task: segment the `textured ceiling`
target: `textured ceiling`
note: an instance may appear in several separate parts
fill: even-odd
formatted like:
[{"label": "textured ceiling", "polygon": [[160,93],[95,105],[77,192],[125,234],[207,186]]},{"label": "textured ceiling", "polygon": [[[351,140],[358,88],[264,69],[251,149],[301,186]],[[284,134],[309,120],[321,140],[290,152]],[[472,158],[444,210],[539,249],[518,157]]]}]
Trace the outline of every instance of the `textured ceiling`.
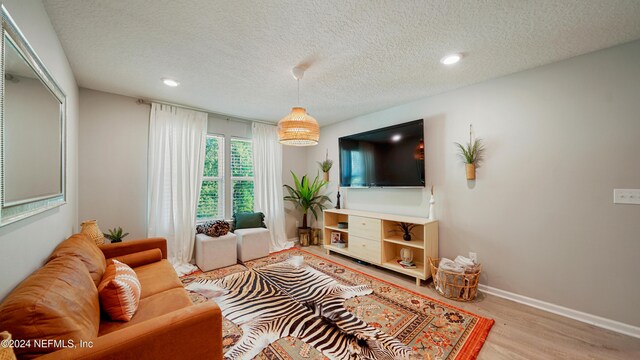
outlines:
[{"label": "textured ceiling", "polygon": [[[379,110],[488,79],[531,68],[640,38],[640,0],[603,0],[471,1],[344,1],[314,0],[266,1],[45,0],[45,6],[65,50],[80,86],[124,95],[151,98],[204,108],[214,112],[276,122],[296,103],[296,83],[289,72],[297,64],[307,64],[308,69],[301,83],[301,103],[323,125]],[[441,57],[451,52],[464,52],[465,58],[452,68],[438,63]],[[182,82],[178,88],[165,87],[160,80],[164,76]]]}]

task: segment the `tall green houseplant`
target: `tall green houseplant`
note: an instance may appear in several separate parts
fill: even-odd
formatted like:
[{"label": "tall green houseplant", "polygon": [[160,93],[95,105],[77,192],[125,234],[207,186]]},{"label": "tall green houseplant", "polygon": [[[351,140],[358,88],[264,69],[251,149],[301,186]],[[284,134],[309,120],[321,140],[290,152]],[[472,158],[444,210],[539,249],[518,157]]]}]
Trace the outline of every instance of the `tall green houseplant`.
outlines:
[{"label": "tall green houseplant", "polygon": [[305,175],[300,179],[291,171],[293,177],[295,188],[288,185],[283,185],[287,190],[289,195],[285,196],[284,200],[294,203],[296,207],[301,209],[303,213],[303,219],[302,228],[308,229],[307,216],[308,212],[310,209],[317,221],[318,216],[318,212],[326,208],[325,203],[327,202],[332,203],[328,196],[320,194],[321,189],[329,183],[320,179],[318,174],[312,182],[309,181],[306,175]]}]

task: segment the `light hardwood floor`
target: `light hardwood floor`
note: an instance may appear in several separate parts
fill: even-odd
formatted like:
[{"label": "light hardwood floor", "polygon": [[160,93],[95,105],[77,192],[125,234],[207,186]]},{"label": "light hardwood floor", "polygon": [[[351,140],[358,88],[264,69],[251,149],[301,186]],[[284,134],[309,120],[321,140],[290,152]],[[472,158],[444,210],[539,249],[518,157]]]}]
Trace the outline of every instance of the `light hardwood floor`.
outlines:
[{"label": "light hardwood floor", "polygon": [[482,316],[494,319],[495,323],[479,355],[478,360],[561,359],[640,359],[640,339],[627,336],[537,309],[495,296],[480,294],[474,303],[458,302],[446,299],[435,292],[430,280],[418,288],[415,283],[415,279],[407,276],[373,266],[360,265],[349,258],[338,254],[327,256],[319,246],[310,246],[303,249],[382,279],[399,285]]}]

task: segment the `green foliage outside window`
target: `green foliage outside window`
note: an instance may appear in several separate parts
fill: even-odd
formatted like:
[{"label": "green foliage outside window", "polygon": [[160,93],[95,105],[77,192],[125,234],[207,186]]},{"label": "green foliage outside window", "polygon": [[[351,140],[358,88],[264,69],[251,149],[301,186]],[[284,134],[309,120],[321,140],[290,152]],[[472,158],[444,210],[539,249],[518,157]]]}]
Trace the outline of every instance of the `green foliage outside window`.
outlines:
[{"label": "green foliage outside window", "polygon": [[223,189],[221,187],[223,172],[220,166],[222,162],[221,157],[223,153],[222,149],[224,146],[224,138],[217,136],[208,136],[206,142],[205,157],[203,175],[203,179],[197,211],[197,220],[203,219],[220,218],[224,217],[222,203],[223,199],[222,194]]},{"label": "green foliage outside window", "polygon": [[197,219],[219,218],[223,214],[219,214],[219,209],[221,208],[219,202],[220,199],[218,195],[219,193],[219,181],[203,181],[197,210]]},{"label": "green foliage outside window", "polygon": [[212,137],[207,137],[205,155],[204,169],[203,176],[206,177],[216,177],[220,176],[219,171],[219,163],[220,143],[222,142],[220,138],[211,136]]},{"label": "green foliage outside window", "polygon": [[252,144],[249,140],[233,139],[231,141],[231,177],[253,177],[253,161]]},{"label": "green foliage outside window", "polygon": [[254,198],[253,189],[254,191],[253,181],[248,181],[240,180],[233,182],[233,213],[253,212],[254,208]]},{"label": "green foliage outside window", "polygon": [[250,141],[238,139],[231,139],[231,169],[232,185],[233,213],[248,212],[253,212],[254,208],[254,194],[253,171],[253,163],[252,144]]}]

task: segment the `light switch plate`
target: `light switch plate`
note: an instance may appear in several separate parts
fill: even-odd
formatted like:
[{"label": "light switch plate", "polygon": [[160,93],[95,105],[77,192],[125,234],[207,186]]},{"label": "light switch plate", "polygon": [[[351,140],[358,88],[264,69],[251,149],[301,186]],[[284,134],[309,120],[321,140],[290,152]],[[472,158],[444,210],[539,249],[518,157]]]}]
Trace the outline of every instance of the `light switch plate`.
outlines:
[{"label": "light switch plate", "polygon": [[633,204],[640,205],[640,189],[614,189],[614,204]]}]

